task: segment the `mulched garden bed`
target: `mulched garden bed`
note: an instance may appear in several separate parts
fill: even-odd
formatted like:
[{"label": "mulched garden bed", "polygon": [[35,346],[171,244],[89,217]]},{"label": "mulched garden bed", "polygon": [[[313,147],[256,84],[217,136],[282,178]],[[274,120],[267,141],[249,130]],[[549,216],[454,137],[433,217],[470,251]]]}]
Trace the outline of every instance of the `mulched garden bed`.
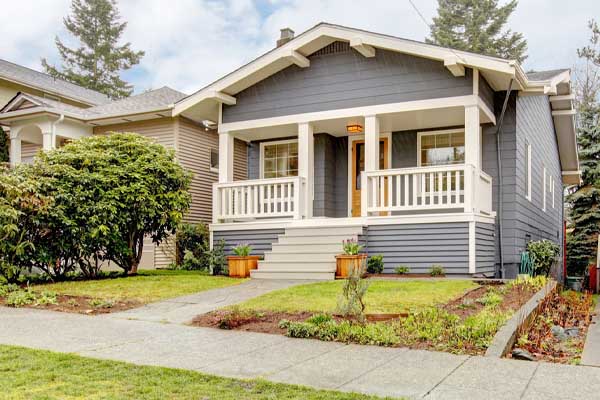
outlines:
[{"label": "mulched garden bed", "polygon": [[[312,312],[289,313],[258,310],[241,310],[234,307],[230,309],[218,310],[197,316],[190,324],[194,326],[239,330],[275,334],[286,334],[286,329],[279,327],[280,320],[286,320],[296,322],[301,322],[306,320],[316,313]],[[486,306],[478,301],[490,291],[503,287],[496,282],[492,285],[484,284],[439,307],[445,310],[459,316],[461,320],[478,313]],[[502,311],[516,310],[526,303],[535,292],[535,288],[519,286],[507,286],[503,294],[502,300],[498,307]],[[372,322],[381,322],[388,323],[398,319],[409,317],[409,312],[399,314],[367,314],[367,321]],[[407,347],[421,349],[430,349],[434,347],[431,343],[425,342],[413,343]],[[474,350],[465,349],[467,354],[482,354],[481,350]],[[335,315],[331,317],[337,321],[349,320],[341,316]]]},{"label": "mulched garden bed", "polygon": [[[138,307],[144,304],[136,300],[123,300],[105,301],[83,296],[59,295],[56,296],[57,304],[31,304],[23,305],[22,307],[72,313],[77,313],[89,315],[105,314],[122,311]],[[0,298],[0,305],[6,306],[6,298]]]},{"label": "mulched garden bed", "polygon": [[527,357],[532,356],[533,360],[567,364],[577,364],[580,359],[588,329],[593,315],[593,300],[591,295],[569,291],[565,292],[556,291],[544,299],[533,322],[524,332],[520,332],[513,350],[518,350],[520,357],[509,354],[507,358],[522,358],[524,349]]},{"label": "mulched garden bed", "polygon": [[433,279],[446,278],[445,274],[432,276],[430,273],[408,273],[404,274],[388,273],[367,273],[364,278],[376,278],[391,279],[414,278],[426,278]]}]

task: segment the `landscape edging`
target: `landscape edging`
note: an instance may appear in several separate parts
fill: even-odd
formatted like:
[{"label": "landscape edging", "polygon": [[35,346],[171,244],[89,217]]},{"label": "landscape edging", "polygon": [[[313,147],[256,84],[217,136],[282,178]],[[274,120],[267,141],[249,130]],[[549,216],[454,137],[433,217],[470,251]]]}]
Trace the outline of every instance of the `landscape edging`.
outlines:
[{"label": "landscape edging", "polygon": [[557,282],[552,280],[536,293],[518,310],[514,314],[496,334],[493,339],[492,343],[488,348],[485,354],[486,357],[493,357],[502,358],[511,350],[516,340],[520,328],[524,326],[529,326],[536,314],[536,312],[544,298],[556,290]]}]

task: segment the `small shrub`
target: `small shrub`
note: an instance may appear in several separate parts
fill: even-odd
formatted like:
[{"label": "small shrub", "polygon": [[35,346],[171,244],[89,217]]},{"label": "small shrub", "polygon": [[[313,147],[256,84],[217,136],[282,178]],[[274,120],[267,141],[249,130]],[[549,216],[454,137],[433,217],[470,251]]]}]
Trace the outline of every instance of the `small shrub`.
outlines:
[{"label": "small shrub", "polygon": [[90,299],[88,303],[91,307],[99,309],[109,309],[115,306],[115,302],[111,300],[99,299]]},{"label": "small shrub", "polygon": [[213,249],[208,252],[209,265],[211,274],[216,275],[227,274],[226,264],[226,258],[224,249],[225,245],[225,242],[222,238],[218,243],[213,245]]},{"label": "small shrub", "polygon": [[480,298],[479,297],[476,301],[481,304],[485,306],[488,306],[493,307],[498,305],[502,302],[503,298],[500,294],[493,290],[489,290],[485,295]]},{"label": "small shrub", "polygon": [[540,290],[548,283],[548,279],[545,275],[539,275],[534,277],[528,276],[521,276],[516,279],[512,280],[505,285],[509,289],[516,286],[525,289],[530,289],[536,292]]},{"label": "small shrub", "polygon": [[6,298],[6,305],[13,307],[20,307],[32,304],[36,301],[36,296],[34,292],[29,288],[23,290],[18,290],[10,292]]},{"label": "small shrub", "polygon": [[218,328],[223,329],[233,329],[246,323],[253,320],[260,318],[262,314],[256,311],[252,310],[246,310],[242,309],[238,306],[233,306],[227,311],[226,311],[224,316],[219,320],[218,324]]},{"label": "small shrub", "polygon": [[364,298],[368,289],[369,284],[366,280],[362,279],[360,271],[356,271],[355,269],[351,269],[350,273],[343,286],[341,295],[338,301],[337,312],[342,315],[355,317],[360,323],[364,323],[365,321],[364,311],[366,306]]},{"label": "small shrub", "polygon": [[210,266],[208,253],[209,249],[209,232],[206,224],[195,224],[183,223],[177,230],[175,239],[176,244],[177,264],[177,269],[190,270],[208,270]]},{"label": "small shrub", "polygon": [[248,257],[250,254],[252,249],[251,245],[250,245],[246,243],[240,243],[235,246],[232,250],[235,255],[239,257]]},{"label": "small shrub", "polygon": [[441,276],[445,275],[445,271],[443,267],[442,266],[438,264],[433,264],[435,265],[432,265],[429,272],[431,276]]},{"label": "small shrub", "polygon": [[20,289],[18,285],[14,284],[0,284],[0,297],[4,297],[8,295],[10,293],[16,291]]},{"label": "small shrub", "polygon": [[399,265],[401,266],[396,267],[394,271],[396,273],[401,275],[406,274],[410,272],[410,268],[408,266],[404,265]]},{"label": "small shrub", "polygon": [[57,295],[55,292],[49,291],[43,291],[37,298],[35,304],[38,305],[47,305],[51,304],[54,305],[58,304]]},{"label": "small shrub", "polygon": [[544,239],[539,241],[532,241],[527,244],[527,249],[532,258],[534,269],[534,275],[541,275],[548,276],[551,268],[560,252],[559,246],[555,243],[549,240]]},{"label": "small shrub", "polygon": [[358,255],[363,246],[358,243],[359,242],[353,239],[348,239],[350,240],[344,240],[343,243],[343,251],[345,255]]},{"label": "small shrub", "polygon": [[306,322],[318,325],[332,321],[332,317],[328,314],[320,313],[319,314],[315,314],[306,320]]},{"label": "small shrub", "polygon": [[377,274],[382,273],[384,268],[383,255],[374,255],[369,258],[367,262],[367,271],[368,273]]}]

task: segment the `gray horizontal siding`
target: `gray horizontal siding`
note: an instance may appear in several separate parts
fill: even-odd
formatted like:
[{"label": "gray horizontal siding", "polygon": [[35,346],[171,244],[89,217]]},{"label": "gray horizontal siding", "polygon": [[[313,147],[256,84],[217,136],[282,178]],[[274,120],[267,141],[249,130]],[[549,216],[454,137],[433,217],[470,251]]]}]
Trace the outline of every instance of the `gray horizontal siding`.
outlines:
[{"label": "gray horizontal siding", "polygon": [[457,223],[411,224],[368,226],[365,237],[367,244],[366,250],[370,255],[380,254],[384,257],[384,272],[393,273],[395,268],[400,265],[408,265],[412,273],[427,273],[433,264],[439,264],[443,266],[447,274],[468,274],[468,223]]},{"label": "gray horizontal siding", "polygon": [[493,224],[476,223],[476,267],[477,273],[482,273],[488,275],[493,275],[495,272],[495,225]]},{"label": "gray horizontal siding", "polygon": [[348,47],[347,50],[331,54],[322,54],[310,56],[311,65],[307,69],[293,65],[236,94],[236,105],[223,107],[223,122],[231,122],[312,112],[426,99],[466,95],[472,93],[472,73],[469,69],[465,77],[454,77],[440,62],[399,53],[378,49],[375,58],[366,58]]},{"label": "gray horizontal siding", "polygon": [[251,255],[255,255],[264,256],[265,251],[271,251],[273,243],[277,242],[279,235],[283,235],[285,231],[282,227],[282,229],[270,229],[248,230],[224,231],[217,231],[213,232],[213,246],[223,240],[225,241],[225,255],[233,255],[232,248],[241,243],[246,243],[251,245],[252,247]]},{"label": "gray horizontal siding", "polygon": [[479,96],[489,108],[490,110],[494,111],[494,92],[483,76],[480,73],[479,78]]}]

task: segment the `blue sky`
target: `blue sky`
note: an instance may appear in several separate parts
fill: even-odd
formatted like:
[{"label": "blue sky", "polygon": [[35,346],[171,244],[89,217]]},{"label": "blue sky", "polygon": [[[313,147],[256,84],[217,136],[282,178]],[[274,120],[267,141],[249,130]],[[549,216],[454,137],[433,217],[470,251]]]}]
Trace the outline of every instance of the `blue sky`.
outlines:
[{"label": "blue sky", "polygon": [[[134,84],[137,92],[166,85],[190,93],[211,82],[273,47],[281,28],[290,27],[299,33],[321,21],[325,21],[423,41],[428,33],[428,26],[416,13],[407,0],[370,0],[366,1],[322,0],[117,0],[123,19],[130,23],[123,39],[131,42],[134,49],[146,50],[146,55],[140,65],[125,74],[125,78]],[[571,67],[577,62],[576,49],[586,44],[589,37],[587,21],[592,18],[600,19],[600,0],[521,0],[509,23],[512,30],[523,32],[529,43],[528,58],[523,67],[536,70]],[[40,57],[46,57],[52,62],[60,64],[54,44],[55,34],[69,42],[61,20],[68,13],[70,0],[36,0],[32,11],[31,1],[7,2],[3,6],[3,22],[0,26],[0,57],[40,70]],[[412,0],[428,22],[436,13],[437,0]]]}]

